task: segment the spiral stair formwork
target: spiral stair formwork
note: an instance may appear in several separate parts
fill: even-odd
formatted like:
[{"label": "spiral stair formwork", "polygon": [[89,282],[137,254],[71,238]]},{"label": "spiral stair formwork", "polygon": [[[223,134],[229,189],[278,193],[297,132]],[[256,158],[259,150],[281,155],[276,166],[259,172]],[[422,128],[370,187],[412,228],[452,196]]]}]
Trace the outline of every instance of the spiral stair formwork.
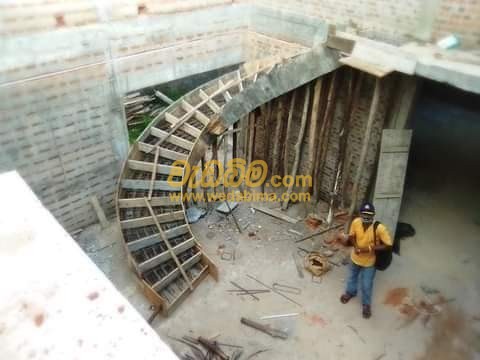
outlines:
[{"label": "spiral stair formwork", "polygon": [[[283,59],[279,58],[270,58],[242,65],[238,70],[224,75],[197,88],[172,104],[157,116],[132,147],[122,170],[118,184],[116,204],[116,209],[127,254],[129,263],[139,278],[143,292],[152,303],[159,307],[164,315],[169,315],[208,274],[218,281],[218,272],[216,266],[203,251],[193,234],[187,221],[184,205],[180,199],[185,189],[171,186],[167,181],[169,175],[174,169],[183,174],[183,168],[171,166],[177,160],[185,160],[195,165],[206,150],[206,142],[202,139],[204,133],[224,130],[219,120],[223,106],[255,82],[259,77],[270,72]],[[173,194],[181,195],[178,200],[174,200],[169,196]],[[183,177],[174,177],[175,181],[181,181]]]}]

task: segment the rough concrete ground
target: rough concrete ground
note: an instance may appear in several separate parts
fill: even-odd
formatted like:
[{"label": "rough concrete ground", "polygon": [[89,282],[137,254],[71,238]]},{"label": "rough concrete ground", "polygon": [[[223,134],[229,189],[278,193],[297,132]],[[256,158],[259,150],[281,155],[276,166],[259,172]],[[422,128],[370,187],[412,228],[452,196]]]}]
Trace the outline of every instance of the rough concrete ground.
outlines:
[{"label": "rough concrete ground", "polygon": [[[479,357],[480,326],[478,304],[480,290],[477,277],[468,271],[468,276],[462,277],[440,271],[430,264],[436,261],[435,248],[423,257],[412,255],[416,251],[405,250],[405,255],[395,258],[391,267],[385,272],[377,272],[374,293],[372,319],[362,319],[360,301],[357,297],[345,306],[338,301],[343,291],[347,266],[334,267],[319,283],[312,282],[311,276],[304,270],[304,279],[299,278],[292,257],[292,252],[298,252],[294,240],[300,236],[287,232],[290,228],[308,235],[310,231],[302,220],[293,225],[249,209],[248,204],[242,204],[234,211],[240,223],[249,228],[241,234],[236,233],[234,222],[213,211],[191,228],[205,250],[218,265],[220,276],[218,284],[209,276],[169,318],[156,318],[152,325],[163,339],[178,353],[187,350],[186,346],[169,338],[187,335],[211,337],[219,334],[217,341],[244,346],[243,360],[258,350],[269,350],[254,357],[258,359],[434,359],[471,359]],[[102,232],[97,228],[89,229],[78,236],[81,245],[118,288],[145,317],[150,315],[149,305],[138,290],[133,276],[127,267],[118,231],[113,227]],[[288,295],[303,306],[298,306],[273,293],[259,294],[259,301],[226,292],[233,287],[230,280],[248,288],[262,288],[245,275],[251,274],[269,285],[276,282],[299,287],[302,295]],[[245,317],[262,322],[261,316],[299,312],[296,317],[264,321],[278,328],[287,330],[290,336],[287,340],[276,339],[240,324],[240,318]],[[420,307],[416,313],[409,304],[412,300],[418,305],[421,300],[428,300],[421,289],[422,285],[440,291],[443,298],[451,301],[438,307],[440,314],[428,317]],[[235,248],[235,261],[222,260],[217,250],[223,246],[227,249]],[[289,209],[289,216],[305,217],[309,211],[301,204]],[[318,247],[325,237],[306,241],[300,245],[308,249]],[[471,266],[479,266],[479,257],[471,257]],[[429,299],[434,302],[438,294],[431,294]],[[256,236],[249,236],[248,232],[255,232]],[[407,239],[404,244],[417,240]]]}]

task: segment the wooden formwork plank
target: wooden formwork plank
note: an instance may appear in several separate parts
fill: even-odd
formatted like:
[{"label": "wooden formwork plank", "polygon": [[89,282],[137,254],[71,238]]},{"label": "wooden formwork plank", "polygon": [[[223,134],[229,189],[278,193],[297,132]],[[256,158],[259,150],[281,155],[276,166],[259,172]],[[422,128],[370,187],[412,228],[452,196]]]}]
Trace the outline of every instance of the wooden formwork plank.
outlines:
[{"label": "wooden formwork plank", "polygon": [[154,212],[147,198],[145,198],[145,202],[147,207],[150,212],[151,215],[154,220],[158,230],[162,239],[165,243],[168,249],[168,250],[171,254],[172,258],[175,262],[185,280],[191,289],[193,290],[193,288],[189,278],[188,277],[183,268],[182,265],[174,252],[172,247],[159,222],[158,222]]},{"label": "wooden formwork plank", "polygon": [[[122,199],[118,199],[118,208],[126,208],[145,207],[145,204],[143,198],[126,198]],[[167,196],[164,197],[153,197],[150,201],[152,206],[173,206],[181,204],[181,198],[176,199],[172,199]]]},{"label": "wooden formwork plank", "polygon": [[[137,265],[138,269],[142,273],[158,265],[167,261],[172,258],[172,257],[169,251],[166,251],[145,261]],[[179,244],[173,248],[173,252],[177,255],[195,246],[195,241],[193,237]]]},{"label": "wooden formwork plank", "polygon": [[[154,183],[156,179],[156,175],[158,168],[157,164],[158,162],[160,148],[161,147],[157,146],[155,152],[154,160],[152,165],[151,172],[152,172],[151,176],[151,180],[149,188],[148,196],[148,200],[151,200],[152,196]],[[170,174],[173,168],[174,167],[169,167],[169,172]],[[159,167],[162,169],[162,166]]]},{"label": "wooden formwork plank", "polygon": [[[151,287],[157,291],[159,291],[165,287],[173,281],[182,274],[182,270],[187,270],[196,264],[201,261],[201,252],[198,252],[183,263],[181,268],[179,267],[175,269],[166,276],[160,280]],[[189,278],[187,283],[191,285],[191,282]],[[193,291],[193,286],[189,289]],[[189,287],[186,288],[188,291]],[[186,274],[184,275],[188,278]]]},{"label": "wooden formwork plank", "polygon": [[[229,102],[232,98],[232,97],[229,91],[227,90],[224,91],[223,96],[226,102]],[[225,85],[221,79],[218,80],[219,86],[219,88],[224,88],[225,86]]]},{"label": "wooden formwork plank", "polygon": [[211,96],[210,96],[204,91],[200,87],[199,91],[199,95],[202,99],[202,100],[206,101],[206,104],[210,107],[213,112],[218,114],[219,113],[221,112],[221,107],[213,100]]},{"label": "wooden formwork plank", "polygon": [[244,90],[242,77],[240,71],[241,70],[237,70],[236,75],[237,73],[237,80],[240,93],[241,92]]},{"label": "wooden formwork plank", "polygon": [[185,100],[182,100],[181,105],[181,106],[185,111],[189,112],[193,112],[196,119],[201,122],[204,126],[208,125],[211,119],[202,112],[198,110],[198,108],[192,105]]},{"label": "wooden formwork plank", "polygon": [[[174,160],[186,160],[189,154],[185,154],[159,147],[160,148],[159,152],[159,156],[167,159]],[[155,150],[156,146],[142,142],[138,142],[138,149],[143,152],[146,153],[150,153],[154,148]]]},{"label": "wooden formwork plank", "polygon": [[[200,136],[201,132],[201,130],[185,122],[179,126],[180,129],[185,132],[195,137],[196,137]],[[165,113],[165,117],[166,121],[170,123],[171,125],[175,126],[181,121],[183,121],[185,116],[181,118],[179,118],[169,113]],[[193,113],[187,113],[188,117],[185,120],[185,121],[190,118],[195,114]]]},{"label": "wooden formwork plank", "polygon": [[[125,179],[121,181],[121,187],[124,189],[140,190],[144,190],[148,191],[150,187],[150,180],[141,180]],[[170,183],[166,181],[155,180],[153,186],[153,190],[160,190],[164,191],[175,192],[179,191],[181,184],[180,182]]]},{"label": "wooden formwork plank", "polygon": [[[155,233],[157,234],[150,235],[134,241],[128,242],[126,245],[128,250],[132,252],[150,246],[160,243],[162,240],[159,233]],[[166,230],[165,233],[166,237],[169,239],[185,234],[187,234],[190,230],[187,225],[182,225],[172,229]]]},{"label": "wooden formwork plank", "polygon": [[[167,308],[166,312],[167,316],[171,314],[183,301],[189,293],[188,288],[186,288]],[[209,274],[208,270],[208,266],[206,266],[202,268],[202,269],[195,279],[194,279],[192,283],[194,289],[198,286],[205,277]]]},{"label": "wooden formwork plank", "polygon": [[[128,229],[140,227],[153,225],[155,223],[151,215],[146,217],[142,217],[133,219],[124,220],[120,221],[121,229]],[[157,214],[156,217],[157,221],[161,223],[166,223],[185,219],[185,215],[183,211],[180,210],[162,214]]]},{"label": "wooden formwork plank", "polygon": [[[164,174],[169,175],[173,171],[180,171],[180,173],[183,173],[183,168],[169,165],[160,164],[153,162],[148,162],[137,160],[128,160],[128,165],[129,169],[142,171],[149,172],[154,172],[160,174]],[[158,157],[157,160],[158,163]]]},{"label": "wooden formwork plank", "polygon": [[172,144],[176,145],[190,151],[193,147],[193,143],[187,140],[182,138],[175,135],[173,135],[168,132],[162,130],[155,127],[151,127],[150,130],[150,134],[161,139],[153,146],[160,146],[163,141],[167,141]]}]

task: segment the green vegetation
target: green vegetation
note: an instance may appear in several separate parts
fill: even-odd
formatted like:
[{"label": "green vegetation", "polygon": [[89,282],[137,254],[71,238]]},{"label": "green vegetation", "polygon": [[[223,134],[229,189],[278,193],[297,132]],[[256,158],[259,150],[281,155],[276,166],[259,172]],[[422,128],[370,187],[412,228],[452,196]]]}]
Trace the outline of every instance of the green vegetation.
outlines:
[{"label": "green vegetation", "polygon": [[146,127],[150,124],[153,119],[151,116],[147,115],[142,115],[141,119],[141,123],[139,119],[139,123],[132,127],[128,129],[129,137],[129,143],[132,144],[134,143]]}]

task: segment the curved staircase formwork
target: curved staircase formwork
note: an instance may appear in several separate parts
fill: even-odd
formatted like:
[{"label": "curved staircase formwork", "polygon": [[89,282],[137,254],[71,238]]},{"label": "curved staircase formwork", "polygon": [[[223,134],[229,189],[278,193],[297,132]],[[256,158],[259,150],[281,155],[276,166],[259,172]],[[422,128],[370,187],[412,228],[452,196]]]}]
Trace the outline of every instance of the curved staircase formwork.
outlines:
[{"label": "curved staircase formwork", "polygon": [[[206,136],[208,132],[217,133],[226,129],[222,111],[228,103],[235,103],[234,99],[244,99],[240,95],[253,86],[276,67],[284,66],[289,61],[276,57],[244,64],[236,71],[224,75],[203,85],[187,94],[172,104],[156,117],[140,136],[129,152],[128,158],[123,166],[118,184],[116,203],[116,209],[130,266],[138,276],[144,293],[151,302],[160,308],[164,315],[169,315],[208,274],[218,281],[218,272],[215,264],[203,251],[193,234],[187,220],[184,205],[180,200],[174,201],[169,197],[171,193],[183,194],[184,188],[170,186],[167,180],[175,160],[186,160],[192,165],[197,164],[207,149]],[[326,69],[334,70],[332,65]]]}]

